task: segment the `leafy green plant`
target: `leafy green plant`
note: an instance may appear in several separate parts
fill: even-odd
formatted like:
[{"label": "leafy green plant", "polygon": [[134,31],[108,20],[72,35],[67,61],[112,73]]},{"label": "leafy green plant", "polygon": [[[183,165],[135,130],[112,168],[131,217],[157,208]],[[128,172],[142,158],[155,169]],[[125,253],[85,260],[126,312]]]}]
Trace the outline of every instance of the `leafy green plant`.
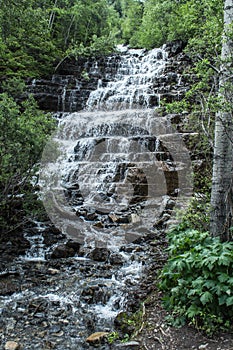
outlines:
[{"label": "leafy green plant", "polygon": [[122,342],[126,342],[134,337],[140,332],[143,327],[144,323],[145,308],[144,303],[142,303],[139,308],[138,310],[133,313],[129,312],[120,312],[115,320],[115,324],[119,332],[119,338]]},{"label": "leafy green plant", "polygon": [[212,333],[220,328],[223,329],[228,328],[232,325],[233,313],[233,242],[220,242],[219,238],[211,238],[208,232],[202,232],[192,229],[183,230],[179,227],[174,229],[168,234],[169,242],[169,258],[161,274],[160,288],[164,291],[164,296],[163,300],[165,308],[172,312],[171,318],[175,326],[180,325],[187,321],[191,322],[207,333]]},{"label": "leafy green plant", "polygon": [[119,340],[119,333],[115,331],[110,333],[109,334],[107,337],[109,345],[110,344],[114,343],[118,338]]},{"label": "leafy green plant", "polygon": [[176,231],[178,235],[180,231],[183,231],[189,229],[200,230],[198,231],[208,230],[209,225],[210,203],[209,205],[210,200],[210,196],[207,192],[207,194],[196,194],[192,199],[189,204],[188,209],[184,210],[177,211],[177,217],[180,223],[174,230],[175,231]]},{"label": "leafy green plant", "polygon": [[5,232],[12,229],[15,225],[19,226],[19,223],[26,211],[31,213],[33,209],[33,202],[37,207],[37,198],[33,193],[33,184],[36,180],[40,157],[49,135],[55,127],[55,123],[51,116],[39,110],[35,100],[31,97],[20,104],[15,102],[13,98],[8,96],[8,94],[4,93],[0,95],[0,209],[1,215],[0,224]]},{"label": "leafy green plant", "polygon": [[122,340],[120,341],[123,343],[128,342],[130,339],[131,338],[129,334],[124,334],[124,336]]},{"label": "leafy green plant", "polygon": [[111,35],[104,36],[98,37],[95,35],[93,35],[91,43],[88,45],[84,45],[84,43],[82,42],[69,47],[66,52],[66,57],[73,57],[76,59],[81,56],[87,57],[92,56],[106,55],[112,53],[115,49],[115,45],[116,43],[114,37]]}]

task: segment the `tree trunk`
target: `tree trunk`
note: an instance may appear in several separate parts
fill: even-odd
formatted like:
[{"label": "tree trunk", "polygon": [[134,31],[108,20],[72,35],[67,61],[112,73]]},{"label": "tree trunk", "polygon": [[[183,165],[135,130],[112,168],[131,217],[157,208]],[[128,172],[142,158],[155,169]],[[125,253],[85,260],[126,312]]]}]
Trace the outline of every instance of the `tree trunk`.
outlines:
[{"label": "tree trunk", "polygon": [[233,100],[232,67],[232,53],[233,49],[232,32],[232,28],[229,27],[233,22],[233,0],[224,0],[224,30],[222,43],[221,62],[221,71],[219,81],[219,98],[223,105],[216,114],[215,129],[215,136],[212,183],[211,202],[210,233],[211,231],[212,236],[220,236],[223,242],[224,241],[232,239],[230,227],[232,226],[232,217],[233,189],[232,185],[233,173],[233,127],[232,104]]}]

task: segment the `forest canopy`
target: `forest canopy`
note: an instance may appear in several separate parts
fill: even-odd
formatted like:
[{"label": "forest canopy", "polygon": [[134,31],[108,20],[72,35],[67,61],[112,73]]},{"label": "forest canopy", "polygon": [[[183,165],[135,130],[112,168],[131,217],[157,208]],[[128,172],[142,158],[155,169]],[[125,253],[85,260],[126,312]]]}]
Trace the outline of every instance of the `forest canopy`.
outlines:
[{"label": "forest canopy", "polygon": [[135,48],[145,48],[149,49],[160,46],[166,42],[178,39],[189,45],[191,51],[196,52],[196,48],[204,55],[213,55],[219,50],[221,33],[223,25],[222,16],[223,1],[215,0],[185,0],[181,1],[167,0],[71,0],[0,0],[0,51],[1,59],[0,70],[1,78],[14,76],[31,77],[37,77],[51,73],[58,62],[68,55],[91,54],[102,54],[113,51],[114,46],[120,42]]}]

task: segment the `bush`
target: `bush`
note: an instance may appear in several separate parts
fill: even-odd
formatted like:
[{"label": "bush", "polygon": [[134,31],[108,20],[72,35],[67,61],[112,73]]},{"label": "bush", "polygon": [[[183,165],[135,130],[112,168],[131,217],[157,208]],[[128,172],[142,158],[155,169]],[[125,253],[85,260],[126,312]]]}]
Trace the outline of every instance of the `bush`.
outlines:
[{"label": "bush", "polygon": [[164,296],[163,300],[165,308],[172,311],[171,318],[173,325],[182,325],[187,321],[209,334],[219,329],[224,329],[232,327],[233,313],[233,242],[220,242],[219,238],[211,238],[208,232],[202,232],[192,229],[187,229],[183,232],[179,226],[168,233],[169,243],[169,258],[161,274],[160,288],[164,291]]},{"label": "bush", "polygon": [[0,214],[0,231],[7,232],[20,225],[21,216],[24,215],[25,210],[31,213],[35,202],[37,207],[37,199],[33,193],[33,184],[36,184],[37,174],[40,158],[47,139],[51,133],[55,126],[55,122],[50,115],[39,110],[35,101],[32,97],[28,97],[28,99],[21,103],[16,103],[15,100],[6,93],[0,94]]}]

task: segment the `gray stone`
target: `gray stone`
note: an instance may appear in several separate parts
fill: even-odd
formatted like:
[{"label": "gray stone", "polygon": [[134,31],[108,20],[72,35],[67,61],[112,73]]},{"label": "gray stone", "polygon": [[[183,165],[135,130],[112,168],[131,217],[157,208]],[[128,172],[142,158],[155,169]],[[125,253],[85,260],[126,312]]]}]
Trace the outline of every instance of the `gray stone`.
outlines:
[{"label": "gray stone", "polygon": [[117,344],[115,347],[116,350],[118,349],[129,350],[140,350],[140,343],[135,341],[130,341],[128,342],[120,344]]},{"label": "gray stone", "polygon": [[100,247],[96,247],[96,248],[92,250],[88,256],[90,258],[95,261],[103,262],[107,260],[109,258],[110,252],[107,248]]},{"label": "gray stone", "polygon": [[132,213],[131,216],[131,221],[133,224],[141,222],[141,220],[140,216],[134,213]]},{"label": "gray stone", "polygon": [[113,253],[112,255],[111,253],[109,260],[112,265],[122,265],[125,261],[125,260],[122,255],[117,253]]},{"label": "gray stone", "polygon": [[65,244],[64,244],[57,246],[52,253],[51,256],[52,259],[57,259],[64,258],[73,257],[76,253],[74,249],[70,247]]},{"label": "gray stone", "polygon": [[4,348],[6,350],[16,350],[20,349],[20,347],[19,343],[18,343],[14,341],[7,341]]}]

